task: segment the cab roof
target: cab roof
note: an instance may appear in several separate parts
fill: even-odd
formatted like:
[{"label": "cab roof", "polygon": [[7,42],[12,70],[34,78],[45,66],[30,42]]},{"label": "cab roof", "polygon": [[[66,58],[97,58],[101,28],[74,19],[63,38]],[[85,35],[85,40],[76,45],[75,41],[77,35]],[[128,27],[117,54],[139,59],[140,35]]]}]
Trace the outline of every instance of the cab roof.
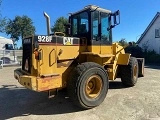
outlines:
[{"label": "cab roof", "polygon": [[89,10],[94,11],[95,10],[105,13],[109,14],[110,12],[111,14],[111,11],[106,9],[100,8],[99,6],[93,5],[87,5],[89,6],[85,6],[84,9],[81,10],[74,13],[71,13],[71,15],[73,15],[84,11]]}]

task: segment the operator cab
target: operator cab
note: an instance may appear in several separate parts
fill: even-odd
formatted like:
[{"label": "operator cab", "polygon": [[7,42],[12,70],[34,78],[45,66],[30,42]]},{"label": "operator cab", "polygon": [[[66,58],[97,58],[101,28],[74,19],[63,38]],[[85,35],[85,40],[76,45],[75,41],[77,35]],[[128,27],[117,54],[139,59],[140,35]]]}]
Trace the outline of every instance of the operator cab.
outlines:
[{"label": "operator cab", "polygon": [[[120,23],[119,18],[117,23],[117,16],[119,16],[119,11],[114,12],[116,13],[111,13],[111,11],[101,8],[97,7],[99,6],[90,5],[88,6],[87,6],[82,10],[75,13],[72,13],[69,18],[70,28],[70,36],[74,37],[85,38],[87,39],[87,45],[108,45],[112,44],[112,37],[111,30],[112,28]],[[114,19],[111,18],[113,17]]]}]

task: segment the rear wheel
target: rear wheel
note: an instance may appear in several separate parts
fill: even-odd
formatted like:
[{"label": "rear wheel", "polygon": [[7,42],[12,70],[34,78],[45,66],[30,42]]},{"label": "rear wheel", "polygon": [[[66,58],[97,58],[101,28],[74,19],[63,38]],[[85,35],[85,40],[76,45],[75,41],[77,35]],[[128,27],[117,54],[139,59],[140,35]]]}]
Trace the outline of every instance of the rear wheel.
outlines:
[{"label": "rear wheel", "polygon": [[68,92],[71,99],[75,104],[85,109],[92,108],[97,106],[101,104],[104,100],[108,91],[108,75],[104,69],[99,65],[95,63],[91,62],[87,62],[79,65],[74,69],[68,83]]},{"label": "rear wheel", "polygon": [[123,65],[119,66],[120,70],[120,74],[122,82],[124,85],[132,87],[133,86],[136,84],[138,77],[138,63],[136,58],[132,57],[131,57],[129,61],[129,64],[126,66],[121,66]]}]

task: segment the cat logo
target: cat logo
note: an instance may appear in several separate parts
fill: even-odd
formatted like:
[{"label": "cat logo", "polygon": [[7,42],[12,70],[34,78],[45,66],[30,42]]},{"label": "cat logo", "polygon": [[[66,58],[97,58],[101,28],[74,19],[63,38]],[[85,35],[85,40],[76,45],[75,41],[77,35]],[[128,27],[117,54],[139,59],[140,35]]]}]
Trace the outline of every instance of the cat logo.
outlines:
[{"label": "cat logo", "polygon": [[28,65],[28,59],[26,59],[25,66],[25,70],[29,71],[27,70],[29,70]]},{"label": "cat logo", "polygon": [[73,38],[68,37],[64,37],[63,40],[63,45],[73,45]]}]

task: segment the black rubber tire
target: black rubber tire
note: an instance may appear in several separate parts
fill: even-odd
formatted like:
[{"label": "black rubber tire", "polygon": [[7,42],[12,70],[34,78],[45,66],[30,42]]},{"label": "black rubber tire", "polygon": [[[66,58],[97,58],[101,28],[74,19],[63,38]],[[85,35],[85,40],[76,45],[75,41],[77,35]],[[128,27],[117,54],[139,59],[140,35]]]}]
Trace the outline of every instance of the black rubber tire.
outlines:
[{"label": "black rubber tire", "polygon": [[140,58],[137,58],[139,69],[138,77],[144,77],[144,59]]},{"label": "black rubber tire", "polygon": [[[108,75],[104,68],[97,64],[92,62],[86,62],[81,64],[76,67],[75,68],[72,72],[69,80],[67,84],[67,88],[70,99],[78,106],[84,109],[89,109],[97,106],[101,104],[104,100],[108,91],[109,86],[108,79]],[[100,77],[102,82],[102,86],[100,92],[97,97],[93,98],[88,97],[85,91],[86,83],[87,85],[87,81],[92,75],[96,75]]]},{"label": "black rubber tire", "polygon": [[[136,58],[134,57],[130,57],[129,64],[125,66],[126,65],[123,65],[119,66],[120,70],[119,68],[120,72],[121,80],[124,85],[130,87],[135,86],[136,82],[137,84],[138,74],[138,63]],[[134,67],[136,66],[135,71],[136,69],[136,73],[134,73]]]}]

